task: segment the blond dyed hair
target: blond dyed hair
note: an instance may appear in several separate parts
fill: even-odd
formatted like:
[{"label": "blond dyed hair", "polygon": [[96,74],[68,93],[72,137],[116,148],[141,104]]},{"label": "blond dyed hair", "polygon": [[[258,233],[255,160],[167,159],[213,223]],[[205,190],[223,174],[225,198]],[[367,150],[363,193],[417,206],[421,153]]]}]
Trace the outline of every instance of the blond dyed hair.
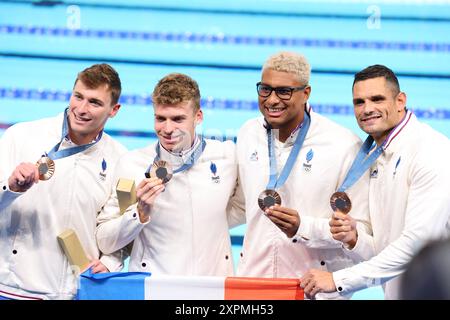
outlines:
[{"label": "blond dyed hair", "polygon": [[310,65],[306,58],[302,55],[294,52],[279,52],[269,57],[263,66],[262,71],[266,69],[294,74],[297,78],[301,85],[308,85],[310,77],[311,69]]}]

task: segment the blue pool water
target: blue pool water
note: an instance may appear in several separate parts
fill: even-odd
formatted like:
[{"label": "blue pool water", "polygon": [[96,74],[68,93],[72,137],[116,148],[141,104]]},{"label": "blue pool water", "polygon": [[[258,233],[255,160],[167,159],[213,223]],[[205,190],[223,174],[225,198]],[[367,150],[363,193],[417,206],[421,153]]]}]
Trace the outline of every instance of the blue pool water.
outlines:
[{"label": "blue pool water", "polygon": [[[351,88],[354,73],[371,64],[384,63],[398,73],[401,86],[408,96],[408,105],[419,117],[450,138],[450,1],[396,1],[278,0],[180,1],[172,0],[146,1],[84,0],[73,6],[62,4],[51,6],[37,6],[28,1],[0,1],[0,136],[10,124],[55,115],[65,108],[77,72],[96,62],[103,61],[112,64],[119,72],[123,85],[122,108],[118,116],[108,123],[106,130],[130,149],[144,146],[155,140],[150,94],[158,79],[171,72],[188,73],[200,84],[205,119],[199,130],[208,136],[233,138],[241,125],[247,120],[258,115],[255,83],[260,80],[260,66],[270,54],[280,50],[300,51],[307,56],[313,68],[311,79],[312,92],[310,102],[315,110],[363,136],[352,115]],[[378,287],[355,294],[354,299],[378,299],[383,297]],[[230,231],[235,240],[241,237],[246,229],[244,225]],[[232,250],[237,262],[240,245],[235,244]]]}]

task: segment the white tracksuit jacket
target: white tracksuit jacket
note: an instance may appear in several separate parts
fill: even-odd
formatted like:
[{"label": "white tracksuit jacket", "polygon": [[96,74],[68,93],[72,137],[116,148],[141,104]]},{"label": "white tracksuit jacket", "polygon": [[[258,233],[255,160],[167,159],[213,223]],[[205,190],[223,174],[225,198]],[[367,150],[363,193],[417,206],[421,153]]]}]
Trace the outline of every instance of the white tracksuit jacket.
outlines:
[{"label": "white tracksuit jacket", "polygon": [[373,230],[373,239],[366,238],[358,239],[357,246],[368,240],[372,240],[377,255],[368,261],[333,274],[336,285],[343,293],[383,283],[386,299],[399,299],[401,278],[397,276],[405,270],[406,265],[417,252],[430,240],[448,236],[450,209],[450,143],[448,138],[432,129],[427,125],[419,122],[413,113],[408,112],[404,120],[391,135],[384,151],[370,169],[370,217]]},{"label": "white tracksuit jacket", "polygon": [[[237,179],[237,168],[234,143],[230,141],[222,142],[206,139],[206,147],[194,166],[187,170],[175,174],[166,185],[165,191],[157,196],[148,223],[141,224],[135,203],[120,217],[117,196],[114,191],[98,218],[97,239],[99,247],[104,253],[111,253],[134,241],[130,259],[129,271],[150,272],[155,275],[182,275],[225,276],[233,274],[232,256],[229,232],[229,225],[234,226],[230,199],[235,191]],[[156,156],[155,143],[145,148],[129,152],[120,159],[115,174],[115,182],[120,178],[134,179],[136,187],[143,179],[145,172]],[[161,159],[167,161],[170,156],[168,152],[161,148]],[[218,171],[214,174],[210,168],[213,162]],[[174,169],[181,165],[174,164],[173,157],[169,161]],[[243,206],[236,212],[243,215]],[[189,157],[189,153],[183,157]]]},{"label": "white tracksuit jacket", "polygon": [[[40,181],[24,193],[16,193],[9,190],[8,179],[16,166],[23,162],[35,163],[43,153],[50,151],[60,140],[63,118],[63,113],[55,117],[36,121],[17,124],[7,129],[0,141],[0,295],[6,295],[15,298],[71,299],[76,292],[77,282],[67,259],[57,241],[57,236],[67,228],[75,230],[86,252],[93,259],[100,256],[95,240],[96,216],[108,199],[111,188],[113,170],[119,156],[126,151],[124,147],[104,133],[99,142],[83,152],[55,161],[56,166],[54,176],[49,181]],[[120,260],[105,256],[101,260],[112,272],[120,268]],[[60,148],[70,147],[72,142],[64,141]],[[104,159],[107,168],[101,167]]]},{"label": "white tracksuit jacket", "polygon": [[[239,165],[239,176],[242,188],[245,195],[247,228],[237,274],[239,276],[299,278],[310,268],[334,271],[351,265],[356,261],[366,258],[372,254],[373,249],[360,247],[356,250],[344,250],[341,242],[334,240],[330,232],[329,222],[332,212],[329,202],[331,196],[340,186],[360,147],[361,141],[355,134],[318,114],[311,111],[311,122],[310,127],[293,169],[284,185],[277,190],[282,198],[282,206],[297,210],[301,219],[299,230],[293,238],[289,238],[273,223],[266,217],[257,204],[258,195],[265,189],[269,178],[269,164],[267,134],[262,117],[250,120],[242,127],[238,135],[237,150]],[[352,203],[351,216],[358,220],[358,229],[361,234],[371,233],[367,203],[368,191],[368,173],[360,178],[358,182],[347,191]],[[283,144],[275,138],[275,150],[279,174],[285,164],[299,131],[295,131]],[[339,297],[338,293],[323,296],[327,298]],[[307,161],[307,152],[313,155],[311,160]]]}]

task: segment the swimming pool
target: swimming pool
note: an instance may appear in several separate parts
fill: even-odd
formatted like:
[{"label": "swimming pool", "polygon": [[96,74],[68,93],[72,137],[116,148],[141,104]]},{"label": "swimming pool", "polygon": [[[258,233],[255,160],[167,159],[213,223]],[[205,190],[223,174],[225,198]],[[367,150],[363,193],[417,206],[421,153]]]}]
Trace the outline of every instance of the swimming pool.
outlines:
[{"label": "swimming pool", "polygon": [[[310,102],[315,110],[351,129],[363,137],[352,115],[351,88],[354,73],[371,64],[384,63],[398,73],[401,86],[408,96],[408,106],[424,121],[450,137],[450,103],[447,97],[450,90],[450,1],[357,1],[235,0],[224,2],[202,0],[192,1],[132,1],[96,0],[92,1],[78,1],[76,6],[69,6],[64,3],[43,6],[29,1],[0,1],[0,134],[13,123],[50,116],[62,111],[67,104],[76,73],[97,61],[109,62],[119,71],[123,85],[122,108],[118,116],[108,123],[106,130],[130,149],[142,147],[155,139],[150,94],[158,79],[170,72],[182,72],[190,75],[200,83],[205,120],[199,130],[209,136],[232,139],[241,125],[248,119],[259,115],[255,86],[260,76],[260,67],[268,55],[280,50],[292,50],[304,53],[309,59],[313,68],[311,80],[312,91]],[[236,243],[240,242],[245,226],[231,231]],[[379,298],[379,292],[370,291],[370,298]],[[234,251],[236,262],[239,246],[235,244]]]}]

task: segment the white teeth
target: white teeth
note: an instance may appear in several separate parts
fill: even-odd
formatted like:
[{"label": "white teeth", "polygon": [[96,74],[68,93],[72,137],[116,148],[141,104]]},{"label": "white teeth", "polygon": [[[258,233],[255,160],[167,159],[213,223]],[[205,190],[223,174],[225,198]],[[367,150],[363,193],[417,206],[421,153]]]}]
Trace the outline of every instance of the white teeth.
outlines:
[{"label": "white teeth", "polygon": [[75,115],[75,118],[80,121],[87,121],[90,119],[87,119],[81,118]]},{"label": "white teeth", "polygon": [[284,110],[284,108],[269,108],[271,107],[268,108],[269,112],[278,112]]},{"label": "white teeth", "polygon": [[369,121],[367,120],[377,119],[381,117],[382,116],[372,116],[374,117],[369,117],[362,120],[365,121]]}]

